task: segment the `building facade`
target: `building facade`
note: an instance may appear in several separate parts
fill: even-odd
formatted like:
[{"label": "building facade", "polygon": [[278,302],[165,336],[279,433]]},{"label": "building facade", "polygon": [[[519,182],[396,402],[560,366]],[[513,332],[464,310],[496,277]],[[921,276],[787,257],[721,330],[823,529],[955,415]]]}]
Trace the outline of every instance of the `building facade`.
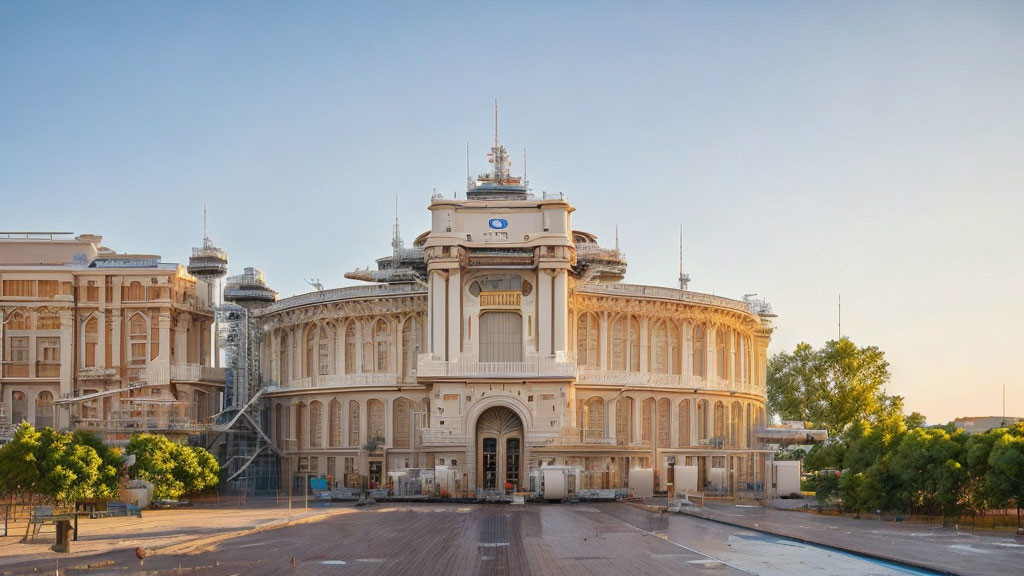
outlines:
[{"label": "building facade", "polygon": [[0,436],[7,436],[20,421],[63,430],[91,430],[111,444],[124,444],[134,432],[160,432],[179,440],[201,433],[210,427],[210,416],[218,412],[225,374],[217,366],[213,337],[214,315],[209,288],[182,265],[163,263],[159,256],[116,253],[102,246],[100,236],[59,233],[0,233]]},{"label": "building facade", "polygon": [[772,330],[770,309],[763,302],[734,300],[685,290],[688,277],[680,272],[680,289],[622,284],[626,263],[618,249],[601,248],[595,235],[572,228],[574,207],[562,196],[532,196],[526,182],[509,174],[506,150],[496,141],[490,155],[495,170],[469,181],[465,200],[435,196],[430,203],[431,228],[405,248],[396,221],[392,255],[378,260],[378,268],[353,271],[348,277],[373,282],[369,285],[318,291],[278,301],[253,313],[263,327],[261,358],[270,434],[283,455],[285,476],[328,475],[342,485],[383,484],[388,470],[446,465],[457,470],[467,491],[527,488],[530,471],[548,463],[582,467],[585,488],[625,487],[630,468],[654,468],[659,490],[673,483],[674,465],[696,465],[702,487],[730,490],[758,487],[764,480],[766,461],[756,432],[765,427],[766,352]]}]

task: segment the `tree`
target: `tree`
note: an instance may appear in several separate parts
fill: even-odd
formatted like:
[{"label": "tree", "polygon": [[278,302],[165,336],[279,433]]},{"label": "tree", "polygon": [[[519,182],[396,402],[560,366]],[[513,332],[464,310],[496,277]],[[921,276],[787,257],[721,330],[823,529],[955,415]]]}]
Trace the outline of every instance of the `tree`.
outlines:
[{"label": "tree", "polygon": [[1018,528],[1021,528],[1021,509],[1024,504],[1024,424],[1017,424],[999,438],[993,445],[988,461],[990,468],[988,473],[990,490],[1001,501],[1015,503],[1017,512]]},{"label": "tree", "polygon": [[24,501],[27,497],[36,491],[40,476],[40,471],[36,461],[36,452],[38,452],[40,435],[31,424],[24,422],[16,428],[12,441],[0,447],[0,493],[11,494],[20,498]]},{"label": "tree", "polygon": [[124,462],[124,458],[120,449],[106,445],[95,435],[87,431],[78,431],[73,434],[76,443],[92,447],[96,452],[100,459],[99,475],[94,490],[93,497],[106,499],[117,498],[120,489],[121,473]]},{"label": "tree", "polygon": [[833,436],[837,435],[853,422],[862,419],[873,420],[890,417],[897,412],[902,419],[902,397],[885,395],[884,386],[890,378],[889,365],[880,349],[873,346],[859,348],[849,339],[844,337],[827,342],[820,350],[813,349],[810,344],[800,342],[792,354],[778,353],[771,359],[768,369],[768,408],[784,419],[811,421],[814,426],[824,428]]},{"label": "tree", "polygon": [[101,458],[91,446],[76,442],[73,434],[57,432],[48,427],[38,431],[28,423],[23,423],[18,428],[11,442],[0,448],[0,488],[3,492],[21,496],[23,500],[31,494],[45,495],[59,504],[66,505],[95,494],[100,473]]},{"label": "tree", "polygon": [[128,453],[136,455],[135,471],[137,476],[154,484],[154,499],[175,499],[186,493],[194,493],[218,484],[219,466],[211,454],[202,448],[176,444],[164,436],[153,434],[139,434],[132,437],[127,448]]}]

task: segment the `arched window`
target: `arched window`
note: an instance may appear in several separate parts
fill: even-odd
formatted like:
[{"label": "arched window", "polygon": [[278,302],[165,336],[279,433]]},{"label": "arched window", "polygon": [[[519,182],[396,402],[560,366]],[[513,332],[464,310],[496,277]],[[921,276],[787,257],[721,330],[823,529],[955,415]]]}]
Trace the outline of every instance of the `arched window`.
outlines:
[{"label": "arched window", "polygon": [[403,377],[410,378],[415,375],[418,356],[422,349],[421,335],[422,333],[422,324],[415,316],[411,316],[403,322],[402,337],[402,373]]},{"label": "arched window", "polygon": [[592,440],[600,440],[605,437],[604,422],[605,403],[603,398],[595,397],[587,400],[584,406],[584,416],[583,420],[585,429],[584,435],[585,439]]},{"label": "arched window", "polygon": [[309,436],[311,448],[321,448],[323,445],[323,404],[319,401],[312,401],[309,408],[310,416],[309,421],[310,427]]},{"label": "arched window", "polygon": [[53,427],[54,423],[54,402],[52,393],[44,390],[38,393],[35,400],[35,426],[38,428]]},{"label": "arched window", "polygon": [[334,331],[330,323],[326,323],[320,327],[319,335],[318,356],[318,371],[319,375],[328,375],[332,373],[332,353],[334,341]]},{"label": "arched window", "polygon": [[626,444],[633,442],[633,421],[634,401],[632,397],[624,396],[615,401],[615,413],[616,437],[617,443]]},{"label": "arched window", "polygon": [[413,423],[413,417],[415,406],[411,400],[404,398],[397,398],[393,404],[393,438],[394,448],[401,449],[409,449],[412,445],[412,436],[414,432]]},{"label": "arched window", "polygon": [[674,322],[665,320],[655,323],[651,331],[650,346],[650,372],[665,374],[680,374],[679,328]]},{"label": "arched window", "polygon": [[368,422],[368,440],[381,440],[385,438],[386,429],[385,428],[385,407],[383,401],[376,399],[372,399],[367,402]]},{"label": "arched window", "polygon": [[6,330],[31,330],[32,323],[30,315],[24,311],[20,310],[15,310],[8,316]]},{"label": "arched window", "polygon": [[724,439],[726,431],[725,420],[725,407],[722,401],[717,401],[714,406],[714,437],[721,439]]},{"label": "arched window", "polygon": [[642,401],[641,410],[641,442],[645,444],[653,444],[656,403],[654,398],[647,398]]},{"label": "arched window", "polygon": [[376,372],[390,372],[390,355],[392,340],[391,330],[388,322],[383,319],[378,319],[374,328],[374,348],[375,368]]},{"label": "arched window", "polygon": [[745,447],[750,448],[754,447],[755,443],[754,436],[755,432],[754,428],[753,409],[751,403],[746,403],[746,443]]},{"label": "arched window", "polygon": [[600,329],[598,317],[592,313],[584,313],[579,316],[577,323],[577,361],[580,366],[599,367],[600,363],[599,358],[599,333]]},{"label": "arched window", "polygon": [[136,302],[145,300],[145,290],[142,284],[138,281],[132,281],[125,289],[125,301]]},{"label": "arched window", "polygon": [[665,374],[670,372],[670,360],[668,350],[668,336],[666,328],[666,323],[663,321],[657,321],[653,326],[651,330],[649,350],[651,357],[648,371]]},{"label": "arched window", "polygon": [[733,331],[733,349],[732,353],[733,359],[733,380],[739,384],[742,371],[741,367],[742,365],[742,337],[738,331]]},{"label": "arched window", "polygon": [[357,373],[357,364],[356,360],[357,348],[357,333],[355,321],[349,321],[345,328],[344,344],[345,364],[345,374]]},{"label": "arched window", "polygon": [[274,441],[278,448],[283,450],[283,441],[287,436],[285,414],[281,403],[277,403],[274,408],[274,421],[275,425],[274,434]]},{"label": "arched window", "polygon": [[99,324],[98,319],[94,316],[90,316],[85,322],[83,328],[83,344],[82,367],[94,367],[98,364],[96,356],[99,337],[99,332],[98,328]]},{"label": "arched window", "polygon": [[734,401],[732,405],[729,426],[729,446],[736,448],[741,447],[741,442],[743,435],[742,425],[743,419],[743,410],[740,401]]},{"label": "arched window", "polygon": [[316,326],[311,326],[306,330],[304,364],[303,377],[310,377],[316,372],[316,337],[317,331]]},{"label": "arched window", "polygon": [[280,340],[279,363],[279,367],[281,383],[285,384],[291,379],[291,375],[289,371],[290,365],[289,359],[290,357],[290,342],[288,333],[286,330],[282,330]]},{"label": "arched window", "polygon": [[342,409],[342,404],[336,397],[330,401],[328,408],[329,414],[329,434],[328,441],[330,447],[335,448],[342,446],[342,420],[343,416]]},{"label": "arched window", "polygon": [[678,447],[684,447],[690,446],[691,442],[690,427],[690,401],[687,399],[679,402],[678,411]]},{"label": "arched window", "polygon": [[136,313],[129,319],[129,364],[136,366],[143,365],[148,361],[149,355],[148,345],[149,327],[148,319],[142,313]]},{"label": "arched window", "polygon": [[717,377],[720,379],[727,379],[728,375],[728,364],[727,351],[728,347],[727,336],[727,332],[720,327],[716,332],[715,342],[716,350],[716,359],[715,364]]},{"label": "arched window", "polygon": [[671,448],[671,426],[670,413],[671,401],[667,398],[660,398],[657,403],[657,415],[655,421],[657,442],[658,448]]},{"label": "arched window", "polygon": [[624,316],[617,319],[613,324],[612,335],[611,364],[613,370],[632,371],[639,371],[639,349],[640,345],[639,338],[640,332],[638,319],[631,316]]},{"label": "arched window", "polygon": [[348,434],[349,438],[349,446],[360,446],[360,409],[359,402],[355,400],[350,400],[349,405],[349,430]]},{"label": "arched window", "polygon": [[699,400],[697,403],[697,431],[699,440],[706,440],[709,436],[710,427],[708,421],[710,417],[710,409],[708,400]]},{"label": "arched window", "polygon": [[28,406],[26,394],[20,391],[13,391],[12,396],[12,423],[15,427],[24,420],[27,420],[28,410]]},{"label": "arched window", "polygon": [[692,328],[691,338],[692,346],[692,376],[698,377],[704,379],[706,378],[706,368],[705,327],[701,324],[695,324]]},{"label": "arched window", "polygon": [[296,407],[296,425],[297,445],[300,450],[304,448],[308,447],[308,432],[307,428],[308,422],[308,407],[304,402],[300,402]]}]

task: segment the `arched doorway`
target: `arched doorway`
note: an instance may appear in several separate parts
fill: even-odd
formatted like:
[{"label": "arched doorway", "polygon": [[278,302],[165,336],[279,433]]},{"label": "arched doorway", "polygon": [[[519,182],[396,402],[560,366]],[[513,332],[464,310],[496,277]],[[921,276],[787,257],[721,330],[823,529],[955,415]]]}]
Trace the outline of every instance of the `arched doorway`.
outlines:
[{"label": "arched doorway", "polygon": [[504,490],[508,484],[514,489],[518,489],[522,484],[523,450],[523,425],[519,416],[511,409],[499,406],[486,410],[479,418],[476,425],[477,445],[477,468],[478,488],[484,490]]}]

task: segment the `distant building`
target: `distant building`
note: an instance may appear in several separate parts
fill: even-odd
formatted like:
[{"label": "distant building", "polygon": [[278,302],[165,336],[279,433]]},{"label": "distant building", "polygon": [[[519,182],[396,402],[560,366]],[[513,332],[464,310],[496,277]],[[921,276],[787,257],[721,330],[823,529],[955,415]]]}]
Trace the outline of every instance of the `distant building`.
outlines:
[{"label": "distant building", "polygon": [[[91,430],[111,444],[124,444],[134,432],[160,432],[179,440],[208,429],[211,415],[219,411],[224,380],[224,369],[215,368],[217,355],[213,337],[214,311],[210,287],[179,264],[165,263],[156,255],[117,253],[101,245],[101,236],[64,233],[0,233],[0,436],[8,436],[21,421],[62,430]],[[217,278],[218,270],[203,270],[207,278]],[[214,249],[216,257],[226,265],[226,255]]]},{"label": "distant building", "polygon": [[954,419],[954,425],[958,428],[970,433],[984,432],[994,428],[1007,427],[1024,420],[1024,418],[1020,417],[987,416],[985,417],[965,417]]}]

